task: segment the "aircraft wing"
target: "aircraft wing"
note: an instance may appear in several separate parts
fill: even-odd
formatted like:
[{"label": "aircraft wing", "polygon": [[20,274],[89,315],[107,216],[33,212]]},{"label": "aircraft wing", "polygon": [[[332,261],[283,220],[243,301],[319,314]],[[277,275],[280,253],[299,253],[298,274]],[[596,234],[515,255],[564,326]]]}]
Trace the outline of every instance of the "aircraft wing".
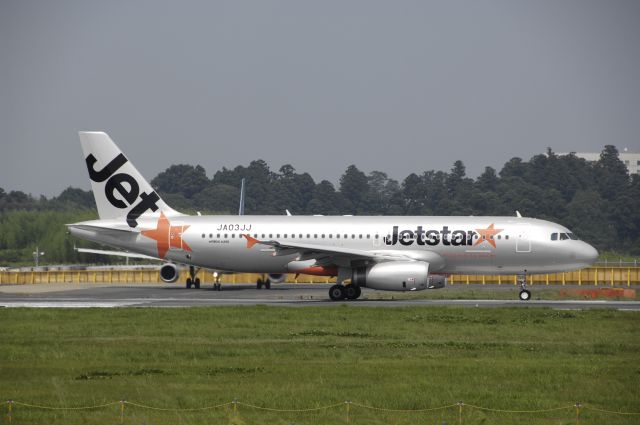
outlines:
[{"label": "aircraft wing", "polygon": [[348,248],[292,242],[282,242],[275,240],[258,240],[245,233],[244,236],[247,241],[247,248],[251,248],[257,244],[271,247],[272,248],[264,251],[271,251],[273,256],[298,254],[301,260],[316,259],[318,264],[336,264],[344,261],[363,260],[370,260],[376,262],[405,260],[403,261],[422,261],[431,263],[435,263],[437,269],[444,264],[444,259],[436,253],[430,252],[424,252],[408,251],[404,252],[380,250],[365,250]]},{"label": "aircraft wing", "polygon": [[142,254],[133,253],[124,251],[115,251],[95,249],[81,248],[75,248],[76,252],[95,254],[105,255],[112,256],[119,256],[123,257],[144,259],[151,260],[162,261],[160,258],[154,257]]}]

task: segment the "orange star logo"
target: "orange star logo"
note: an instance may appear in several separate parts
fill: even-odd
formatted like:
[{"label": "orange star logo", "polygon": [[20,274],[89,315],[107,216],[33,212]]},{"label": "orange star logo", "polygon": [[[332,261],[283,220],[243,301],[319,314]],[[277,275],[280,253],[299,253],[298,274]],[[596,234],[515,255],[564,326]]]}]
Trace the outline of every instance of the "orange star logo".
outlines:
[{"label": "orange star logo", "polygon": [[479,235],[479,239],[475,242],[474,246],[486,241],[490,244],[496,249],[496,245],[494,236],[501,232],[504,229],[494,229],[494,225],[493,223],[486,229],[476,229],[476,231]]},{"label": "orange star logo", "polygon": [[191,252],[192,250],[182,238],[183,233],[190,227],[189,225],[183,226],[171,226],[169,221],[163,213],[161,213],[155,229],[147,230],[141,232],[143,236],[156,240],[158,255],[160,258],[164,258],[168,250],[171,248],[183,249]]}]

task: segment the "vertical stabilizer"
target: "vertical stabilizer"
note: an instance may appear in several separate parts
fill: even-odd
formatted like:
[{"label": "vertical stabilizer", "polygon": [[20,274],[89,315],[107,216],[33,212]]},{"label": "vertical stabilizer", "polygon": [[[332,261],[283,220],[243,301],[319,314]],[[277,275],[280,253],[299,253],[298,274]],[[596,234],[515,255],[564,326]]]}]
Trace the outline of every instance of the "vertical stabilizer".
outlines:
[{"label": "vertical stabilizer", "polygon": [[239,210],[238,215],[244,215],[245,199],[245,178],[242,178],[241,183],[240,199],[239,206]]},{"label": "vertical stabilizer", "polygon": [[138,226],[138,217],[159,217],[161,212],[167,217],[181,214],[169,207],[158,195],[106,133],[102,132],[80,132],[79,135],[100,219],[114,219],[123,218],[132,229]]}]

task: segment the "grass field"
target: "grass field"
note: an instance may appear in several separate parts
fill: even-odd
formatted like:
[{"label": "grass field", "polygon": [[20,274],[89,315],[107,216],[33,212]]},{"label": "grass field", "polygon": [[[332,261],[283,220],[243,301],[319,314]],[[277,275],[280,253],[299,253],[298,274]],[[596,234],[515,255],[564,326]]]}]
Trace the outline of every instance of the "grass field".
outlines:
[{"label": "grass field", "polygon": [[[452,405],[461,400],[466,404],[506,410],[539,410],[573,405],[576,401],[595,408],[631,412],[640,412],[640,313],[609,311],[559,311],[543,309],[412,308],[364,308],[348,306],[317,308],[256,307],[169,309],[0,309],[0,399],[50,406],[82,407],[122,400],[163,408],[190,409],[240,400],[235,413],[232,405],[203,411],[174,410],[160,411],[125,404],[124,424],[346,424],[459,424],[458,406],[431,412],[395,412],[369,409],[359,405],[390,409],[419,409]],[[45,410],[14,404],[12,424],[117,424],[121,421],[119,404],[91,410]],[[464,405],[461,419],[464,424],[576,424],[575,408],[543,413],[507,413],[483,411]],[[606,414],[592,410],[582,410],[579,424],[640,424],[640,416]],[[255,409],[247,404],[278,409],[303,409],[337,404],[332,408],[311,412],[274,412]],[[6,403],[3,407],[2,423],[9,423]],[[353,401],[347,417],[345,400]]]}]

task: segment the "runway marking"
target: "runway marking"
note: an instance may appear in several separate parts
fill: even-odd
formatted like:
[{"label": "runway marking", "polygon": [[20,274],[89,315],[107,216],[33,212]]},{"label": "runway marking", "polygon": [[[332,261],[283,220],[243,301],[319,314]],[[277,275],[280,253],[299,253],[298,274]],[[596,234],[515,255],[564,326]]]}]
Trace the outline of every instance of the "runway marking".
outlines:
[{"label": "runway marking", "polygon": [[77,302],[26,302],[22,301],[8,302],[4,301],[0,303],[0,307],[13,308],[107,308],[124,307],[138,305],[139,303],[123,301],[109,302],[93,302],[89,301]]}]

